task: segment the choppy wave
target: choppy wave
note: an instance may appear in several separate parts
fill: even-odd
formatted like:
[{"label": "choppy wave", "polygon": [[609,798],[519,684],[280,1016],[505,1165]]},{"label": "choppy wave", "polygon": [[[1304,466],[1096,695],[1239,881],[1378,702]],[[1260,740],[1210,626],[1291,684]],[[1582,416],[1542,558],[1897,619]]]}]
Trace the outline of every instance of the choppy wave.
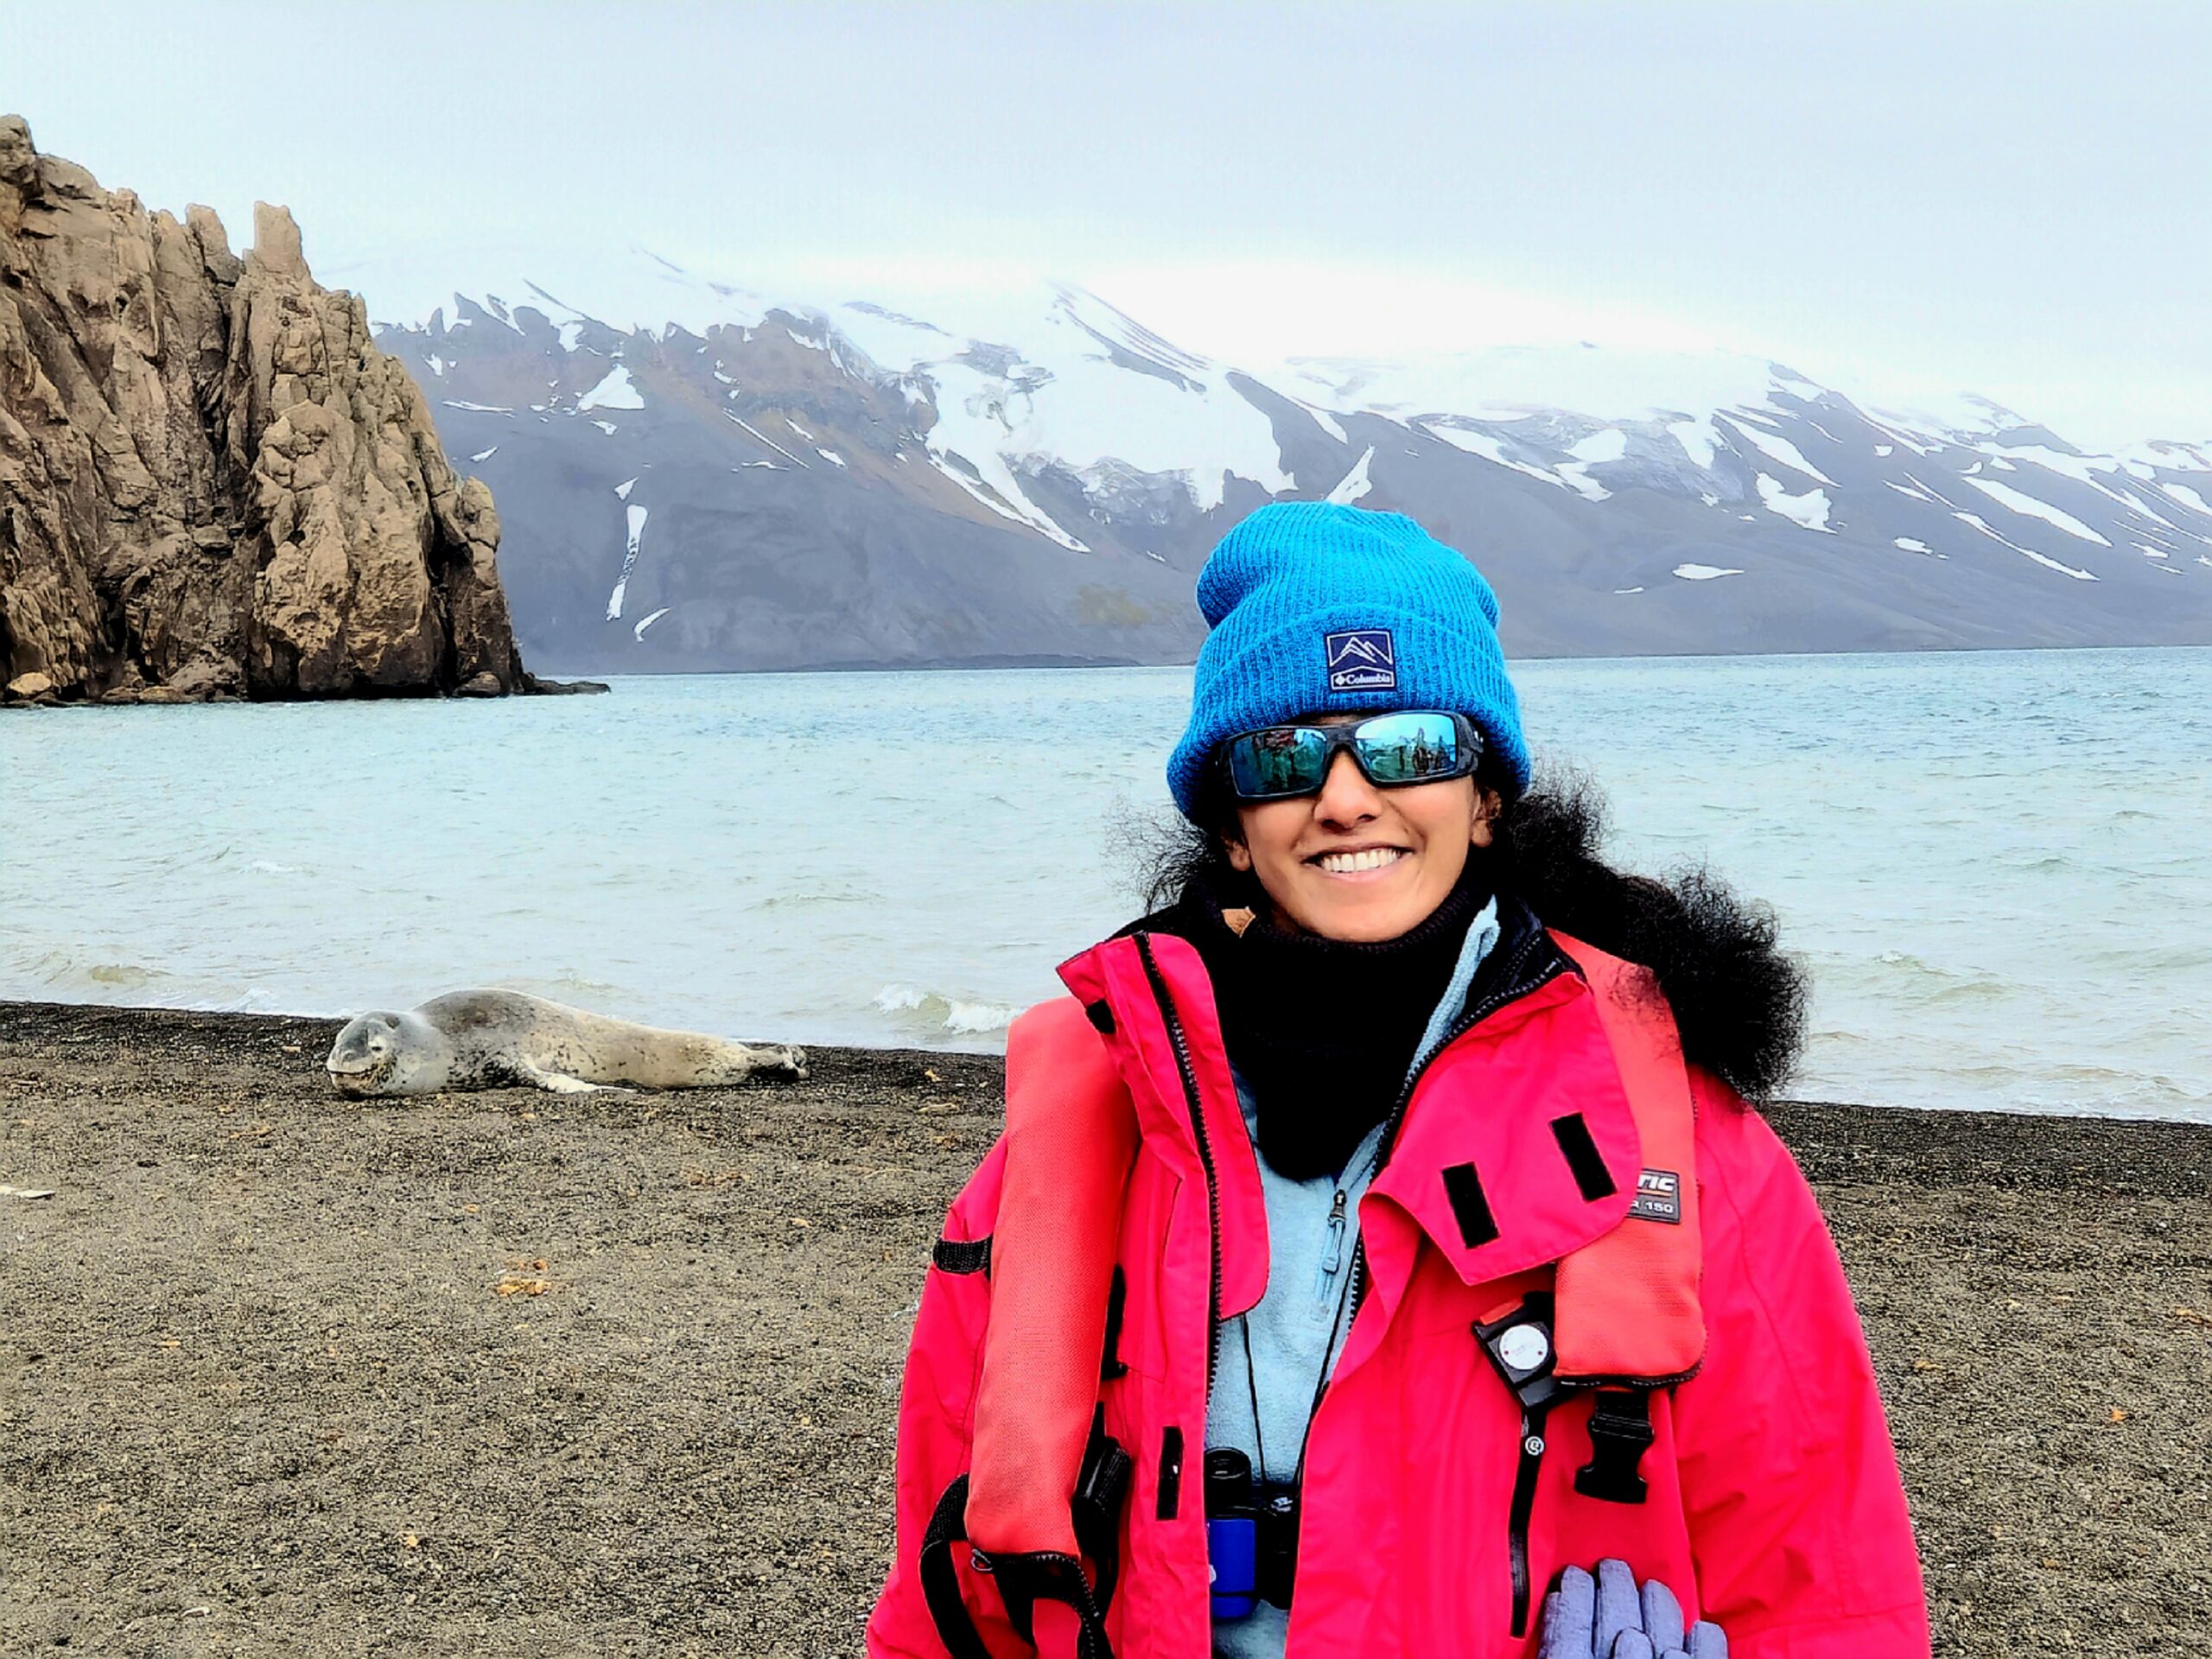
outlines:
[{"label": "choppy wave", "polygon": [[886,902],[886,895],[860,884],[833,884],[822,887],[770,893],[754,901],[750,907],[756,911],[799,911],[837,906],[880,904]]},{"label": "choppy wave", "polygon": [[934,1026],[939,1031],[971,1037],[1005,1030],[1023,1010],[1020,1007],[949,996],[899,982],[883,987],[869,1004],[878,1012]]},{"label": "choppy wave", "polygon": [[1885,949],[1866,961],[1824,959],[1817,979],[1831,990],[1847,985],[1863,988],[1868,993],[1917,1007],[1941,1007],[1948,1005],[2000,1002],[2018,995],[2018,985],[1997,974],[1935,963],[1910,952]]},{"label": "choppy wave", "polygon": [[49,1000],[68,1000],[68,993],[85,993],[96,1001],[119,1000],[118,994],[156,988],[174,976],[159,968],[125,959],[111,959],[100,954],[56,947],[46,950],[10,964],[10,976],[45,989]]}]

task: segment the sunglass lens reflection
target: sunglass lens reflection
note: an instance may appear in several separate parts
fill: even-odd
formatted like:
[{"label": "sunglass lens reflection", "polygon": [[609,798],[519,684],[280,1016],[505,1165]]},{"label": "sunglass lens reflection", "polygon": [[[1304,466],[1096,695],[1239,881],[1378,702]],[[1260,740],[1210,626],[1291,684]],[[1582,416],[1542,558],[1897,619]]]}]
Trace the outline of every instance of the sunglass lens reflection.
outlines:
[{"label": "sunglass lens reflection", "polygon": [[1408,784],[1452,774],[1459,766],[1459,746],[1457,728],[1448,717],[1427,713],[1382,716],[1362,724],[1356,741],[1363,768],[1375,784]]},{"label": "sunglass lens reflection", "polygon": [[1280,728],[1249,734],[1235,742],[1229,752],[1236,791],[1245,798],[1253,799],[1306,792],[1318,786],[1328,742],[1322,734],[1311,728]]}]

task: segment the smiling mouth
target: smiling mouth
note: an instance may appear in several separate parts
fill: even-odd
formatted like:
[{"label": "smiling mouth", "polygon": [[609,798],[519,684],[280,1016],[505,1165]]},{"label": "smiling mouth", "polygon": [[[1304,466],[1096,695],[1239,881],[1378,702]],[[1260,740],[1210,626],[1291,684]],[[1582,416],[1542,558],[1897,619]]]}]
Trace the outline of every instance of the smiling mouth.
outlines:
[{"label": "smiling mouth", "polygon": [[1382,869],[1408,855],[1406,849],[1394,847],[1379,847],[1345,851],[1323,853],[1308,861],[1325,873],[1333,874],[1354,874]]}]

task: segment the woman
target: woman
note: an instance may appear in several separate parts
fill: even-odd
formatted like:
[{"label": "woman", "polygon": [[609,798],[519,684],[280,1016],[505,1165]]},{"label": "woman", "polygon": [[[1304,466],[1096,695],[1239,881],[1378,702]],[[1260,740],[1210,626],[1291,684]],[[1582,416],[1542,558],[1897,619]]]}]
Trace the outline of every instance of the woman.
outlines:
[{"label": "woman", "polygon": [[1717,1623],[1736,1659],[1885,1659],[1929,1651],[1924,1604],[1904,1497],[1862,1334],[1815,1203],[1783,1147],[1743,1099],[1770,1091],[1795,1057],[1802,995],[1766,924],[1702,880],[1668,887],[1617,875],[1595,859],[1598,819],[1582,799],[1538,797],[1496,632],[1497,600],[1471,565],[1402,517],[1323,504],[1275,504],[1251,515],[1216,549],[1198,586],[1211,625],[1168,782],[1195,839],[1168,874],[1168,906],[1063,966],[1072,996],[1026,1014],[1008,1042],[1008,1135],[952,1209],[918,1322],[901,1412],[899,1553],[868,1633],[871,1655],[1050,1654],[1465,1656],[1665,1652],[1685,1645],[1684,1618]]}]

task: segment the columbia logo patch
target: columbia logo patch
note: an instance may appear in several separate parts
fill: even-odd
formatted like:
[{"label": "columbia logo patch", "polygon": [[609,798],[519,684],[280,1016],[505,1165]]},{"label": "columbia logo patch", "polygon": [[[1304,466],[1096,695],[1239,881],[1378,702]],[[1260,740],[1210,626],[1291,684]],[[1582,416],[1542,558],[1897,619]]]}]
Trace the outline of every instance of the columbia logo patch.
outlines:
[{"label": "columbia logo patch", "polygon": [[1332,692],[1397,689],[1392,632],[1383,629],[1363,629],[1330,632],[1325,641],[1329,689]]},{"label": "columbia logo patch", "polygon": [[1630,1217],[1678,1225],[1681,1221],[1681,1179],[1677,1172],[1648,1169],[1640,1172],[1635,1197],[1627,1212]]}]

